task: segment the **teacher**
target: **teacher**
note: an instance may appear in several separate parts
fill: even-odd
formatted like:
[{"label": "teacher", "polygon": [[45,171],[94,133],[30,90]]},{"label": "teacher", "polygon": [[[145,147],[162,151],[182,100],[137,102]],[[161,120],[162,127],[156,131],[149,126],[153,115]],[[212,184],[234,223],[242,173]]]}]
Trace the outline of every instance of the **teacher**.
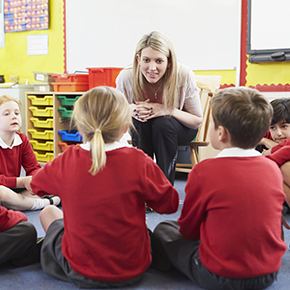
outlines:
[{"label": "teacher", "polygon": [[170,182],[174,185],[175,173],[175,169],[179,145],[184,145],[194,139],[202,120],[202,112],[199,95],[199,90],[196,84],[194,73],[190,68],[182,64],[178,63],[173,46],[169,38],[165,34],[155,31],[148,34],[144,35],[138,43],[134,57],[133,66],[123,69],[120,73],[116,80],[117,89],[124,93],[130,105],[135,129],[131,129],[132,142],[133,146],[141,149],[150,156],[156,158],[156,162]]}]

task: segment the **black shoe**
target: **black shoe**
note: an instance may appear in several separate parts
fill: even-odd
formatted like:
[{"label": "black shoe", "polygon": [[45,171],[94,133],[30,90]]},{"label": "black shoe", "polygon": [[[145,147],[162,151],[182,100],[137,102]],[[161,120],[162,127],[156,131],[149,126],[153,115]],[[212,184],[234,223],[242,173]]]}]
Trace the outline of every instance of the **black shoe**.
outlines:
[{"label": "black shoe", "polygon": [[150,213],[154,211],[153,209],[147,206],[145,206],[145,209],[146,213]]},{"label": "black shoe", "polygon": [[55,195],[46,195],[41,198],[45,198],[49,200],[50,204],[50,205],[54,205],[58,207],[61,207],[61,201],[59,197]]},{"label": "black shoe", "polygon": [[40,253],[42,245],[44,238],[38,238],[36,245],[29,251],[27,255],[20,259],[15,259],[11,261],[13,265],[17,267],[21,267],[29,265],[40,262]]}]

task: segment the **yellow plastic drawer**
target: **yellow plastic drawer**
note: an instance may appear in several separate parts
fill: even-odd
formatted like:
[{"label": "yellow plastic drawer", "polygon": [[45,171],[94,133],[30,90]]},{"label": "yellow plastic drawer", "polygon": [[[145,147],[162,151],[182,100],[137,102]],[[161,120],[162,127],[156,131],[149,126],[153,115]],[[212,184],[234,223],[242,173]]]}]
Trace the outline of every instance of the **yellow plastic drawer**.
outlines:
[{"label": "yellow plastic drawer", "polygon": [[31,145],[32,145],[34,150],[52,151],[53,151],[53,147],[54,143],[52,141],[48,141],[43,143],[44,142],[40,142],[36,140],[30,140]]},{"label": "yellow plastic drawer", "polygon": [[39,162],[43,162],[52,161],[54,158],[54,154],[49,152],[43,154],[35,151],[34,152],[36,156],[37,161]]},{"label": "yellow plastic drawer", "polygon": [[51,105],[52,107],[53,103],[53,96],[51,95],[41,96],[29,95],[28,97],[31,101],[32,105],[39,106],[47,106]]},{"label": "yellow plastic drawer", "polygon": [[44,117],[53,117],[53,107],[47,107],[43,109],[41,109],[37,107],[30,106],[29,109],[32,112],[33,116]]},{"label": "yellow plastic drawer", "polygon": [[53,130],[47,130],[41,131],[34,129],[28,129],[28,131],[31,135],[33,139],[40,139],[53,140]]},{"label": "yellow plastic drawer", "polygon": [[33,122],[34,126],[34,127],[43,128],[53,128],[53,119],[51,118],[49,118],[45,120],[40,120],[37,118],[31,118],[29,119]]}]

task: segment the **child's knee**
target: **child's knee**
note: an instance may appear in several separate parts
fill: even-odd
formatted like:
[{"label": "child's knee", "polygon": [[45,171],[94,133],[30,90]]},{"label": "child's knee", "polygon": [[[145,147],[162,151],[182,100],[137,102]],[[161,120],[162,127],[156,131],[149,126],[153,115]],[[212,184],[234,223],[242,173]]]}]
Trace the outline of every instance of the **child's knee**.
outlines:
[{"label": "child's knee", "polygon": [[9,201],[11,192],[11,189],[8,188],[2,185],[0,187],[0,200],[4,202],[5,202]]},{"label": "child's knee", "polygon": [[41,211],[39,215],[39,218],[42,219],[46,217],[47,215],[51,215],[55,209],[55,206],[53,205],[49,205],[45,207],[41,210]]},{"label": "child's knee", "polygon": [[53,205],[49,205],[45,207],[44,207],[40,213],[39,216],[41,222],[46,221],[52,221],[63,217],[63,214],[61,210],[57,207]]},{"label": "child's knee", "polygon": [[283,176],[286,175],[290,176],[290,161],[289,161],[285,163],[280,167],[280,168],[282,172]]},{"label": "child's knee", "polygon": [[29,222],[25,221],[24,221],[17,224],[20,228],[21,230],[20,234],[22,235],[21,240],[22,242],[27,241],[32,241],[32,243],[35,243],[37,238],[37,232],[33,224]]}]

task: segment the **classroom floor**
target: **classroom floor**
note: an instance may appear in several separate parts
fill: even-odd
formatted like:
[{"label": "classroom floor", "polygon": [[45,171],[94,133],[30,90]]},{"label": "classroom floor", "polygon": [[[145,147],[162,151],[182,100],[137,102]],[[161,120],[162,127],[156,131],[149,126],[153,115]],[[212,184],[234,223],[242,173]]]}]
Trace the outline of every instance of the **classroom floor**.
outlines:
[{"label": "classroom floor", "polygon": [[[59,290],[78,289],[75,285],[52,278],[43,273],[39,264],[32,265],[20,268],[7,267],[0,269],[1,290],[11,290],[24,289],[37,290],[48,289]],[[121,288],[122,289],[158,290],[161,289],[196,290],[201,289],[193,284],[187,277],[175,270],[165,273],[160,272],[154,269],[149,268],[146,272],[141,282],[131,287]],[[179,216],[184,198],[184,188],[187,176],[186,174],[178,174],[176,177],[175,186],[179,193],[180,197],[180,206],[177,213],[170,215],[160,215],[155,212],[149,213],[146,216],[146,220],[149,227],[153,230],[158,223],[167,219],[172,219],[176,220]],[[272,290],[288,290],[290,283],[290,252],[288,248],[282,259],[282,266],[279,272],[278,279],[269,289]],[[41,237],[45,235],[38,218],[39,211],[28,211],[24,213],[27,215],[29,221],[34,224],[38,232],[38,236]],[[290,238],[290,231],[285,229],[285,241],[289,248]],[[290,215],[288,214],[284,217],[289,224],[290,222]],[[268,213],[260,213],[264,215]]]}]

